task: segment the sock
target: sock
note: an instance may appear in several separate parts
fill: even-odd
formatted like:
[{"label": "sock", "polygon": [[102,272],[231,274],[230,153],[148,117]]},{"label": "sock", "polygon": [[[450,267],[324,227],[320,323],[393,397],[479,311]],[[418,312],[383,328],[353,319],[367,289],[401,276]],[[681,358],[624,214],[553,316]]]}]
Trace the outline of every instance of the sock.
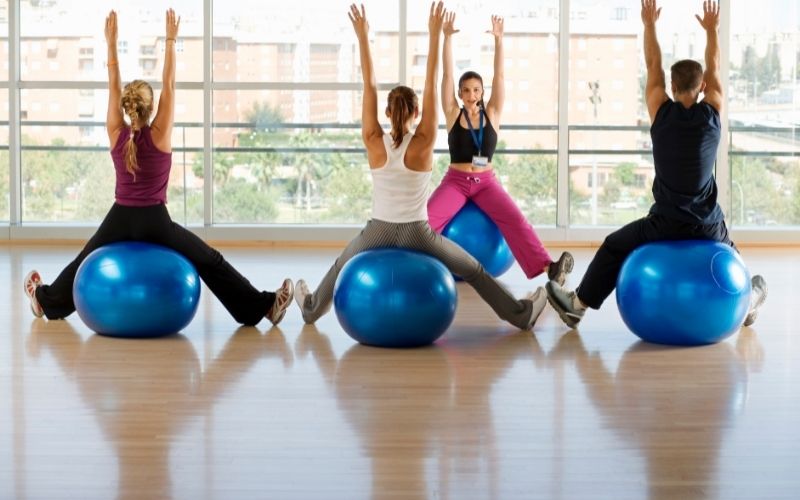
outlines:
[{"label": "sock", "polygon": [[588,308],[584,305],[583,305],[577,295],[576,293],[572,298],[573,308],[579,311],[584,311]]}]

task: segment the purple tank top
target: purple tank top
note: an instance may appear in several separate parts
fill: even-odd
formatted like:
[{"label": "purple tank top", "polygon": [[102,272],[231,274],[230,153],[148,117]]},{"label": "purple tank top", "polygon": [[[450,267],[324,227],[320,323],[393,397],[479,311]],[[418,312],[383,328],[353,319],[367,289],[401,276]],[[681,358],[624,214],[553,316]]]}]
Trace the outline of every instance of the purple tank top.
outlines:
[{"label": "purple tank top", "polygon": [[148,206],[160,204],[166,204],[166,194],[171,166],[172,154],[161,151],[153,144],[150,127],[146,126],[135,134],[134,139],[137,149],[138,170],[135,177],[126,170],[125,154],[131,130],[127,127],[123,128],[111,153],[116,173],[115,199],[118,204],[126,206]]}]

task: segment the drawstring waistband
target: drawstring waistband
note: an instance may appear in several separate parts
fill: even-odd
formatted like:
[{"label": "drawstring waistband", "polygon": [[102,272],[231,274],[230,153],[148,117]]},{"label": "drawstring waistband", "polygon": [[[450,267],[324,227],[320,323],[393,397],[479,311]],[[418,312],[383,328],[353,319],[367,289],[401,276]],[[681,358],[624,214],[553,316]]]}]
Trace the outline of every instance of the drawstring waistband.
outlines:
[{"label": "drawstring waistband", "polygon": [[481,182],[481,179],[478,177],[471,176],[467,176],[466,179],[477,184]]}]

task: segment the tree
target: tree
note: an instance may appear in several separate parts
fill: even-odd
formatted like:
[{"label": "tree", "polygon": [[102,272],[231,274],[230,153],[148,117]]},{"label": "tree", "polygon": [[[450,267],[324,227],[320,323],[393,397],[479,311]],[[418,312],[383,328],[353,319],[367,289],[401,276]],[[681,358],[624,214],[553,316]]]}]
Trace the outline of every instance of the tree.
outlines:
[{"label": "tree", "polygon": [[494,167],[498,174],[504,178],[506,188],[509,193],[517,202],[527,217],[532,221],[554,223],[556,214],[557,182],[557,160],[555,156],[551,155],[529,154],[520,156],[507,162],[495,162]]},{"label": "tree", "polygon": [[266,102],[255,102],[250,110],[245,113],[245,119],[250,123],[254,124],[253,131],[260,132],[269,132],[274,133],[280,128],[275,126],[284,123],[284,118],[278,107],[275,107]]}]

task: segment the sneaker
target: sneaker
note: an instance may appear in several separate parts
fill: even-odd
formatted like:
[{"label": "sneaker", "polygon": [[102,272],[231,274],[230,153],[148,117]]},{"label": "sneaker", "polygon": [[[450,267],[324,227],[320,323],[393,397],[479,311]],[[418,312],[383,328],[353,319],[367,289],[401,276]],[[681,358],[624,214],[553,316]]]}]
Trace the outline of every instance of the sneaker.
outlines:
[{"label": "sneaker", "polygon": [[[301,279],[296,283],[295,300],[301,311],[305,324],[314,324],[314,322],[307,319],[305,315],[305,307],[306,297],[310,296],[311,293],[305,281]],[[316,317],[320,317],[328,312],[333,304],[331,300],[319,313]]]},{"label": "sneaker", "polygon": [[291,302],[294,294],[294,286],[292,281],[287,278],[283,282],[280,288],[275,291],[275,299],[273,305],[267,312],[265,316],[273,325],[277,325],[283,318],[285,316],[286,310]]},{"label": "sneaker", "polygon": [[549,281],[546,285],[548,300],[553,308],[557,311],[561,319],[571,328],[576,327],[581,320],[585,312],[585,309],[579,309],[574,306],[574,302],[576,295],[574,291],[569,291],[555,281]]},{"label": "sneaker", "polygon": [[535,291],[530,293],[525,296],[525,300],[530,300],[533,304],[531,316],[527,326],[525,329],[530,331],[547,304],[547,293],[543,287],[538,287]]},{"label": "sneaker", "polygon": [[547,275],[549,280],[554,281],[563,286],[566,280],[566,275],[572,271],[574,266],[574,259],[570,252],[563,252],[557,261],[552,262],[548,267]]},{"label": "sneaker", "polygon": [[24,290],[26,295],[30,301],[30,307],[32,312],[35,317],[40,318],[44,315],[44,312],[36,297],[35,292],[38,287],[42,285],[41,278],[37,270],[31,270],[26,276],[24,280]]},{"label": "sneaker", "polygon": [[758,310],[765,301],[768,291],[767,285],[764,279],[761,275],[754,275],[751,280],[751,293],[749,310],[744,321],[744,326],[751,326],[755,321],[758,314]]}]

